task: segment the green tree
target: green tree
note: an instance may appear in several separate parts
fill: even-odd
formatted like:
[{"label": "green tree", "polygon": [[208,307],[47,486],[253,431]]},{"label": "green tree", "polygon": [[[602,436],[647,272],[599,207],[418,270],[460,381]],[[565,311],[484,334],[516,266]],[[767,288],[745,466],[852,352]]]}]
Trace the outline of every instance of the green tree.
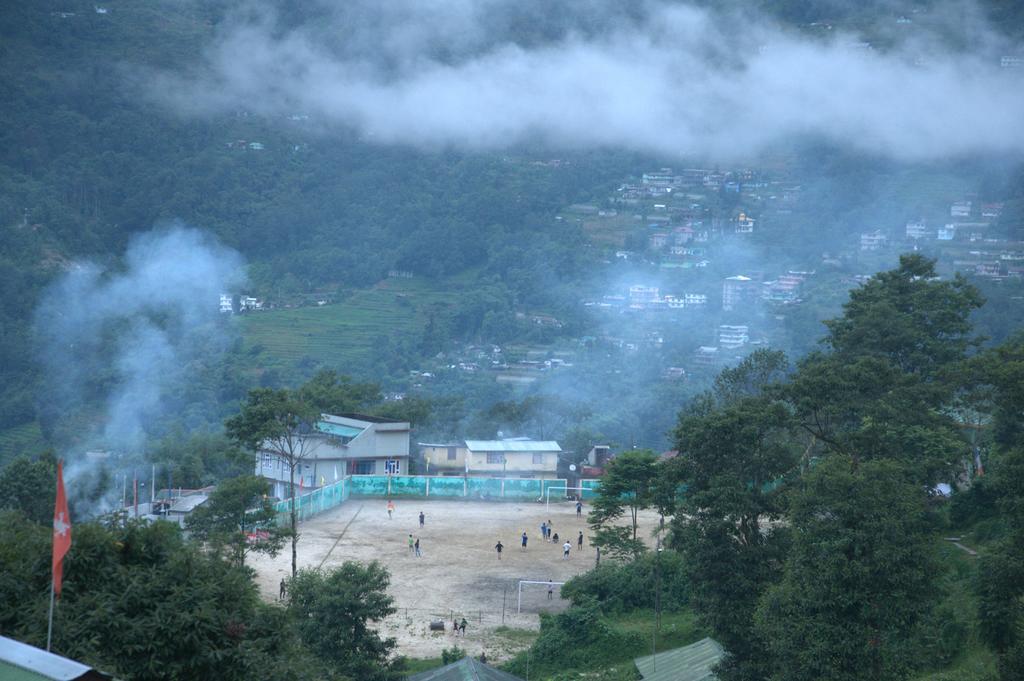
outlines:
[{"label": "green tree", "polygon": [[0,510],[5,509],[19,510],[31,521],[44,525],[52,524],[56,485],[56,463],[52,455],[45,455],[35,460],[23,455],[17,457],[0,470],[0,489],[5,490],[0,497]]},{"label": "green tree", "polygon": [[295,471],[315,452],[320,440],[311,435],[319,416],[319,412],[292,392],[285,389],[258,388],[251,391],[239,414],[227,420],[225,424],[226,431],[230,437],[241,445],[254,452],[267,451],[280,458],[289,471],[290,522],[293,578],[297,571],[297,516],[295,504]]},{"label": "green tree", "polygon": [[322,413],[339,414],[362,411],[380,402],[382,398],[380,387],[373,383],[354,382],[351,377],[339,374],[332,370],[325,369],[318,372],[297,390],[296,396],[303,402]]},{"label": "green tree", "polygon": [[[593,502],[587,521],[594,532],[592,544],[616,557],[639,557],[646,549],[643,541],[637,537],[638,515],[640,510],[651,507],[655,500],[659,469],[656,455],[648,450],[629,450],[618,455],[611,461],[602,477],[598,495]],[[624,514],[628,516],[629,524],[624,526],[617,524]]]},{"label": "green tree", "polygon": [[186,527],[194,538],[203,542],[217,553],[224,552],[239,567],[244,566],[246,555],[250,553],[263,553],[275,557],[291,534],[289,529],[277,527],[277,515],[272,503],[267,497],[269,484],[265,479],[254,476],[242,476],[221,481],[207,501],[194,510],[186,519]]},{"label": "green tree", "polygon": [[396,643],[394,638],[383,639],[371,625],[394,613],[393,598],[386,592],[390,579],[385,568],[375,561],[365,565],[347,561],[339,567],[328,570],[302,569],[290,582],[288,609],[296,623],[300,637],[314,653],[331,662],[343,673],[355,679],[374,681],[400,678],[403,666],[401,660],[388,661]]},{"label": "green tree", "polygon": [[[333,670],[324,667],[301,644],[283,608],[262,603],[249,572],[185,542],[177,526],[163,521],[147,524],[115,518],[108,523],[76,522],[72,548],[65,558],[63,592],[55,612],[53,648],[59,654],[78,659],[127,680],[223,679],[227,681],[291,679],[297,681],[337,678]],[[51,528],[30,522],[15,512],[0,513],[0,631],[36,646],[45,646],[51,551]]]},{"label": "green tree", "polygon": [[850,457],[836,455],[820,463],[807,475],[792,507],[793,540],[782,581],[764,595],[757,614],[757,629],[770,653],[772,679],[791,681],[830,679],[840,681],[904,679],[915,665],[913,639],[916,626],[932,608],[937,594],[932,579],[938,568],[928,527],[925,499],[919,487],[905,479],[897,462],[878,460],[858,464]]},{"label": "green tree", "polygon": [[[764,663],[764,646],[753,630],[753,616],[759,598],[770,585],[778,581],[789,542],[789,530],[779,522],[787,509],[784,478],[796,469],[800,452],[795,439],[795,424],[788,405],[765,395],[743,396],[757,391],[719,390],[720,402],[710,395],[698,400],[690,411],[682,413],[675,433],[679,456],[671,461],[665,479],[685,488],[672,522],[669,545],[682,553],[693,604],[703,622],[731,654],[720,673],[723,679],[757,679]],[[739,377],[733,372],[727,379]]]},{"label": "green tree", "polygon": [[971,336],[970,314],[984,304],[980,293],[958,273],[951,281],[939,281],[935,269],[935,262],[918,254],[900,255],[899,268],[873,275],[863,286],[851,291],[841,317],[825,322],[830,332],[824,342],[837,354],[845,358],[872,356],[884,358],[902,372],[918,375],[931,380],[946,366],[962,359],[969,348],[981,342]]}]

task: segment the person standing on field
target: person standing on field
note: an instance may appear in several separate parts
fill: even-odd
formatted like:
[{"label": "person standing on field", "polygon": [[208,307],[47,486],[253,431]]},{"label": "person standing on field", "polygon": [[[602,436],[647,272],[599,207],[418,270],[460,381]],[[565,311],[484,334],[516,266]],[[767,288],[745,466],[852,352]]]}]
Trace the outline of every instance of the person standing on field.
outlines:
[{"label": "person standing on field", "polygon": [[521,541],[521,550],[525,552],[527,548],[528,538],[526,531],[525,530],[522,534]]},{"label": "person standing on field", "polygon": [[467,624],[467,620],[463,617],[461,620],[459,627],[461,632],[461,636],[465,637],[465,632]]},{"label": "person standing on field", "polygon": [[495,549],[497,553],[498,559],[501,560],[501,556],[503,548],[504,548],[503,545],[500,540],[499,540],[497,544],[495,545]]},{"label": "person standing on field", "polygon": [[578,545],[578,551],[582,551],[584,541],[584,537],[582,531],[579,532],[577,543]]},{"label": "person standing on field", "polygon": [[387,503],[387,512],[390,520],[393,516],[393,513],[395,509],[395,506],[392,500],[389,499]]},{"label": "person standing on field", "polygon": [[416,538],[414,545],[415,555],[415,557],[422,557],[419,538]]},{"label": "person standing on field", "polygon": [[576,506],[576,514],[577,518],[581,518],[582,512],[582,503],[581,501],[577,501]]},{"label": "person standing on field", "polygon": [[412,534],[409,534],[408,539],[408,545],[410,554],[413,554],[414,548],[414,539]]},{"label": "person standing on field", "polygon": [[425,520],[425,516],[422,510],[419,514],[419,525],[421,528],[424,527]]},{"label": "person standing on field", "polygon": [[549,580],[547,592],[547,596],[548,600],[553,600],[553,583]]},{"label": "person standing on field", "polygon": [[567,560],[569,558],[569,554],[571,549],[571,545],[567,539],[563,546],[563,560]]},{"label": "person standing on field", "polygon": [[543,522],[542,523],[540,527],[540,528],[542,535],[542,539],[546,541],[547,537],[547,524]]}]

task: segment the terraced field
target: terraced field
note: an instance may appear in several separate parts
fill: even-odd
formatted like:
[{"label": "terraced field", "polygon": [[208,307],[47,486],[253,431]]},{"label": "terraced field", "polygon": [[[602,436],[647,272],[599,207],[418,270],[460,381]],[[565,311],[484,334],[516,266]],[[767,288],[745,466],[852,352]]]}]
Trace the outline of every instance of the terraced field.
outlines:
[{"label": "terraced field", "polygon": [[0,468],[7,464],[10,460],[22,453],[30,454],[37,453],[44,445],[38,423],[32,422],[0,431]]},{"label": "terraced field", "polygon": [[416,280],[388,280],[375,288],[354,291],[342,302],[321,306],[266,311],[247,315],[239,319],[246,347],[261,346],[270,360],[297,361],[307,357],[332,366],[355,365],[366,360],[380,337],[393,337],[413,332],[421,322],[425,307],[450,300],[452,293]]}]

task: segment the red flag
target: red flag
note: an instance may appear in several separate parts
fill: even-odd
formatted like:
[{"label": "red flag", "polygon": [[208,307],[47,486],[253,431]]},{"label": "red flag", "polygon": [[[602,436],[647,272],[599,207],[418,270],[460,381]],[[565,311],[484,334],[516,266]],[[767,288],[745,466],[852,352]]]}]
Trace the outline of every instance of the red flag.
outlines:
[{"label": "red flag", "polygon": [[57,468],[57,489],[53,525],[53,553],[52,557],[53,587],[55,596],[59,598],[62,582],[62,561],[71,546],[71,527],[62,474],[62,462],[58,461]]}]

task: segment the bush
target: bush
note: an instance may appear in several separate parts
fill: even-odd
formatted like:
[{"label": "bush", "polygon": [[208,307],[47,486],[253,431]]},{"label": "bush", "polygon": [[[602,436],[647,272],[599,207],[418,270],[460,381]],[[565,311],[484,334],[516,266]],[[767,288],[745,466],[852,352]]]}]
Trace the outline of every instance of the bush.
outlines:
[{"label": "bush", "polygon": [[467,652],[456,645],[451,648],[443,648],[441,657],[443,665],[451,664],[461,659],[466,658]]},{"label": "bush", "polygon": [[687,604],[686,582],[684,576],[682,559],[676,551],[664,550],[659,554],[650,553],[627,563],[606,562],[595,569],[571,579],[562,587],[561,594],[576,606],[592,598],[601,604],[601,609],[607,613],[619,613],[639,608],[651,609],[655,608],[655,593],[660,590],[662,611],[678,610]]},{"label": "bush", "polygon": [[[540,677],[568,669],[600,669],[615,661],[634,656],[644,650],[645,642],[639,634],[617,632],[606,622],[596,601],[588,600],[554,616],[541,614],[541,633],[529,651],[531,673]],[[527,653],[521,653],[505,667],[509,672],[522,676],[526,673]]]}]

